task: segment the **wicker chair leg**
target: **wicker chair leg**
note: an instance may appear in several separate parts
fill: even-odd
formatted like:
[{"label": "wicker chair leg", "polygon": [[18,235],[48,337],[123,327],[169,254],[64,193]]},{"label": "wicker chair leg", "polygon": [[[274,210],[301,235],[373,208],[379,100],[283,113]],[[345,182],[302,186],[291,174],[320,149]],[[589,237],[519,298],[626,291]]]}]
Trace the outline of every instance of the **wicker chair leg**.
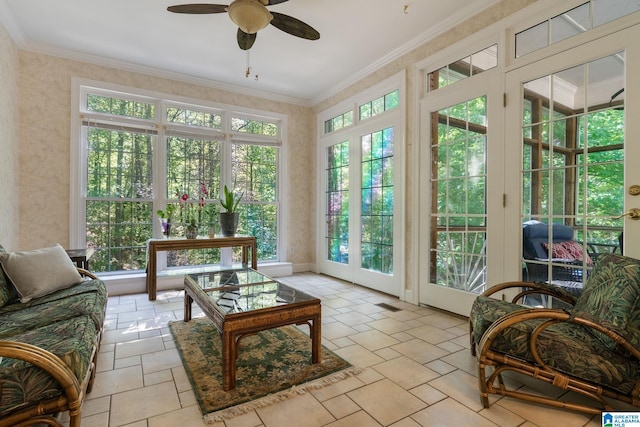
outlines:
[{"label": "wicker chair leg", "polygon": [[478,376],[480,395],[480,400],[484,408],[489,408],[490,405],[489,400],[489,395],[486,382],[485,364],[480,362],[478,364]]}]

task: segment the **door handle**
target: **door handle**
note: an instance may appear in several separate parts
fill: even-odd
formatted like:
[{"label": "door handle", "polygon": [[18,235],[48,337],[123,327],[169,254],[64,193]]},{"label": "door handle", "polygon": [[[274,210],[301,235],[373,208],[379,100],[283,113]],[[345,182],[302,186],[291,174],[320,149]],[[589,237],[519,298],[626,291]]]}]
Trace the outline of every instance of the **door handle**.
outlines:
[{"label": "door handle", "polygon": [[615,219],[620,219],[627,216],[631,219],[636,220],[640,220],[640,209],[636,208],[631,208],[631,209],[624,213],[618,216],[612,218]]}]

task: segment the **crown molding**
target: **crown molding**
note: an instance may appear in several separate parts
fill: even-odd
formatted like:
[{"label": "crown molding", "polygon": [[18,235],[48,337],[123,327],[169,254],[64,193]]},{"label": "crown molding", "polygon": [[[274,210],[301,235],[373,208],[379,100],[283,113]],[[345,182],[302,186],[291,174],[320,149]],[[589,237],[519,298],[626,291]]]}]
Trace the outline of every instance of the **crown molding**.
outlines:
[{"label": "crown molding", "polygon": [[457,13],[442,21],[437,25],[432,27],[412,40],[397,48],[352,76],[332,88],[328,89],[322,94],[312,99],[311,104],[315,106],[322,102],[346,89],[360,80],[424,44],[474,16],[502,0],[481,0],[472,2],[464,8],[460,9]]}]

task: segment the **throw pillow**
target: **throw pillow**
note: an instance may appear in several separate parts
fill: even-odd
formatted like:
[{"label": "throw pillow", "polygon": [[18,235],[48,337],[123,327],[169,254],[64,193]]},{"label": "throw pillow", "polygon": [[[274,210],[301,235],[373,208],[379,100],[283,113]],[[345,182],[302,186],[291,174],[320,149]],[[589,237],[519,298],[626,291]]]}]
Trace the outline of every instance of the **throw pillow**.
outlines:
[{"label": "throw pillow", "polygon": [[549,255],[549,258],[583,261],[583,259],[586,261],[587,265],[593,265],[593,261],[589,255],[584,253],[582,246],[578,242],[572,241],[562,241],[564,242],[553,243],[550,250],[548,243],[541,243]]},{"label": "throw pillow", "polygon": [[[640,301],[640,260],[613,254],[607,254],[599,257],[597,262],[586,281],[583,292],[577,300],[574,309],[576,313],[585,312],[597,318],[604,320],[620,330],[625,331],[632,342],[638,339],[637,334],[638,325],[634,324],[630,320]],[[614,342],[603,334],[596,331],[595,335],[608,347],[613,350],[616,346]]]},{"label": "throw pillow", "polygon": [[[2,268],[2,266],[0,263],[0,307],[4,306],[11,302],[15,301],[17,298],[17,294],[15,289],[13,285],[9,281],[6,276]],[[2,245],[0,245],[0,255],[6,253]]]},{"label": "throw pillow", "polygon": [[57,290],[66,288],[83,281],[75,266],[62,247],[57,244],[52,247],[28,251],[0,254],[0,261],[8,279],[17,289],[21,302],[25,303],[34,298],[49,294]]}]

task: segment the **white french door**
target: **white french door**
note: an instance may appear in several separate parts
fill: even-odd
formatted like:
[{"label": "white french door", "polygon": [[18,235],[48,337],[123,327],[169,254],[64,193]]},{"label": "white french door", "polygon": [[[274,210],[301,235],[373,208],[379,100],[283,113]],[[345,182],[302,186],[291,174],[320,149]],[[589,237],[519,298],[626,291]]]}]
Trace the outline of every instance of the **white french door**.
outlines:
[{"label": "white french door", "polygon": [[[506,77],[507,98],[516,101],[507,108],[507,138],[513,145],[506,158],[507,194],[521,202],[508,205],[505,226],[507,235],[517,233],[520,238],[505,242],[507,275],[516,279],[522,272],[522,223],[529,220],[568,225],[574,229],[574,239],[582,245],[585,252],[597,257],[600,253],[612,251],[640,259],[640,221],[618,216],[640,206],[640,195],[635,195],[632,186],[640,184],[640,169],[636,164],[640,154],[640,122],[634,119],[640,113],[640,78],[640,46],[634,42],[640,35],[640,26],[636,25],[509,72]],[[549,261],[540,261],[551,281],[566,285],[561,277],[554,276],[558,266]],[[582,264],[583,278],[591,265],[586,258]]]},{"label": "white french door", "polygon": [[420,106],[421,129],[420,164],[420,217],[419,302],[466,316],[476,296],[484,290],[491,281],[496,282],[501,276],[501,263],[502,249],[498,243],[503,219],[502,197],[504,190],[502,121],[501,90],[497,74],[489,72],[435,91],[423,99]]},{"label": "white french door", "polygon": [[400,213],[402,180],[401,154],[402,130],[394,120],[388,121],[389,115],[377,119],[370,119],[364,124],[360,124],[354,129],[323,139],[319,154],[321,159],[321,210],[318,221],[323,226],[319,234],[318,259],[318,268],[320,272],[396,296],[402,297],[402,274],[401,217]]}]

